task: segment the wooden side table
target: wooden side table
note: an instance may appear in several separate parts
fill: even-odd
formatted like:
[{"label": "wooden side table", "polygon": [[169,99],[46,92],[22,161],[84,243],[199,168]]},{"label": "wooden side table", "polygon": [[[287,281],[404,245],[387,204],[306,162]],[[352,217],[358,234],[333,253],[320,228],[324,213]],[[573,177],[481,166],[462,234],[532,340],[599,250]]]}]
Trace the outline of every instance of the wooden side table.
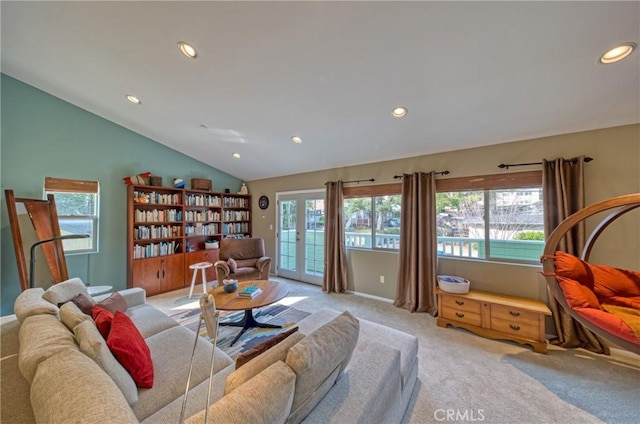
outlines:
[{"label": "wooden side table", "polygon": [[[230,345],[232,346],[248,329],[257,327],[266,328],[282,328],[278,325],[268,324],[257,321],[253,315],[253,309],[260,308],[275,303],[283,298],[288,294],[288,290],[284,284],[278,282],[265,280],[250,280],[239,282],[237,291],[229,293],[225,292],[222,285],[210,291],[214,298],[216,309],[235,311],[241,310],[245,311],[244,317],[240,321],[225,323],[218,323],[220,325],[243,327]],[[243,298],[238,296],[238,293],[247,286],[257,286],[263,291],[253,298]]]},{"label": "wooden side table", "polygon": [[455,327],[464,328],[481,336],[496,339],[512,340],[518,343],[531,345],[534,351],[540,353],[546,353],[547,346],[545,335],[545,315],[552,315],[547,305],[540,301],[474,290],[470,290],[467,294],[448,293],[438,289],[437,293],[438,301],[438,326],[445,327],[449,324]]}]

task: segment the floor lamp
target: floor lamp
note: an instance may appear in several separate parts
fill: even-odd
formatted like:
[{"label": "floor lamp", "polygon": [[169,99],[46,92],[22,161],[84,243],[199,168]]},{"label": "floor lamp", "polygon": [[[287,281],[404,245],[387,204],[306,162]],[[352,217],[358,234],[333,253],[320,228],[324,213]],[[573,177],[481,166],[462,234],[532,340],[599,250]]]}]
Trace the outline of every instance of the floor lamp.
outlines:
[{"label": "floor lamp", "polygon": [[37,246],[48,243],[61,240],[87,238],[91,237],[87,234],[72,234],[70,235],[65,235],[57,236],[50,238],[38,241],[31,245],[30,250],[30,259],[29,282],[29,288],[34,288],[34,284],[35,278],[34,279],[35,269],[35,264],[36,260],[35,255],[35,250]]}]

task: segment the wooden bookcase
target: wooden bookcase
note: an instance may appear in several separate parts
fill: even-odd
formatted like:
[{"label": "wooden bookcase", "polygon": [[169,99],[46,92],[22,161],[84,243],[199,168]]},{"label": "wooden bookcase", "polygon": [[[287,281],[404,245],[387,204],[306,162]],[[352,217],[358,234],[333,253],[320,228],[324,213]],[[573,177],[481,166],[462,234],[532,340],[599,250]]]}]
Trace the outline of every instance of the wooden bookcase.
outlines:
[{"label": "wooden bookcase", "polygon": [[[200,190],[191,190],[152,186],[135,186],[127,186],[127,269],[128,287],[141,287],[145,289],[148,296],[181,288],[190,285],[192,272],[189,268],[191,264],[204,261],[215,263],[218,259],[218,249],[205,250],[205,242],[216,241],[229,237],[251,237],[251,197],[247,195],[238,195]],[[206,274],[208,282],[216,281],[215,267],[208,268]]]}]

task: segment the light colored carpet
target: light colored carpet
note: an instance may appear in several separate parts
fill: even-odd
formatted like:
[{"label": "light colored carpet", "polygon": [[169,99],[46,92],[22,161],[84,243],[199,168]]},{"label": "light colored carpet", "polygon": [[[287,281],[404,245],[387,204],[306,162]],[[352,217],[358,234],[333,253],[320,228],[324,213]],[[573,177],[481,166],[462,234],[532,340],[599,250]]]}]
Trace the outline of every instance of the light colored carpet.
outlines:
[{"label": "light colored carpet", "polygon": [[[510,342],[485,339],[461,329],[437,327],[435,318],[422,313],[410,313],[389,303],[351,294],[325,294],[320,287],[278,278],[271,278],[288,284],[289,295],[285,300],[297,309],[311,313],[322,308],[348,310],[358,317],[392,327],[414,335],[419,338],[419,380],[403,422],[413,424],[468,422],[501,423],[623,423],[638,422],[640,391],[640,356],[613,348],[611,356],[596,355],[581,349],[564,349],[549,345],[549,353],[545,355],[532,352],[530,347]],[[148,298],[148,302],[171,314],[184,307],[187,288],[178,291]]]}]

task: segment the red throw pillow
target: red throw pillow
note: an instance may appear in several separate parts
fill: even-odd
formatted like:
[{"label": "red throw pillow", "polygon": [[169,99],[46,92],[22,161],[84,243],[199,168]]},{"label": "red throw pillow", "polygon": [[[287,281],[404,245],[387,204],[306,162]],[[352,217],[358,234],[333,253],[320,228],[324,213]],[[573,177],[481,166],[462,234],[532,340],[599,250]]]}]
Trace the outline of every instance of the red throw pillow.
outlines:
[{"label": "red throw pillow", "polygon": [[116,311],[111,325],[111,329],[106,343],[113,354],[123,367],[129,372],[137,387],[142,388],[150,388],[153,386],[154,372],[150,351],[144,339],[129,317],[120,311]]},{"label": "red throw pillow", "polygon": [[92,308],[92,315],[96,325],[100,333],[106,341],[111,330],[112,321],[114,317],[111,312],[97,305]]},{"label": "red throw pillow", "polygon": [[99,303],[98,302],[98,306],[102,307],[113,313],[117,311],[124,312],[127,310],[127,305],[126,301],[122,295],[118,292],[114,292],[113,294]]}]

